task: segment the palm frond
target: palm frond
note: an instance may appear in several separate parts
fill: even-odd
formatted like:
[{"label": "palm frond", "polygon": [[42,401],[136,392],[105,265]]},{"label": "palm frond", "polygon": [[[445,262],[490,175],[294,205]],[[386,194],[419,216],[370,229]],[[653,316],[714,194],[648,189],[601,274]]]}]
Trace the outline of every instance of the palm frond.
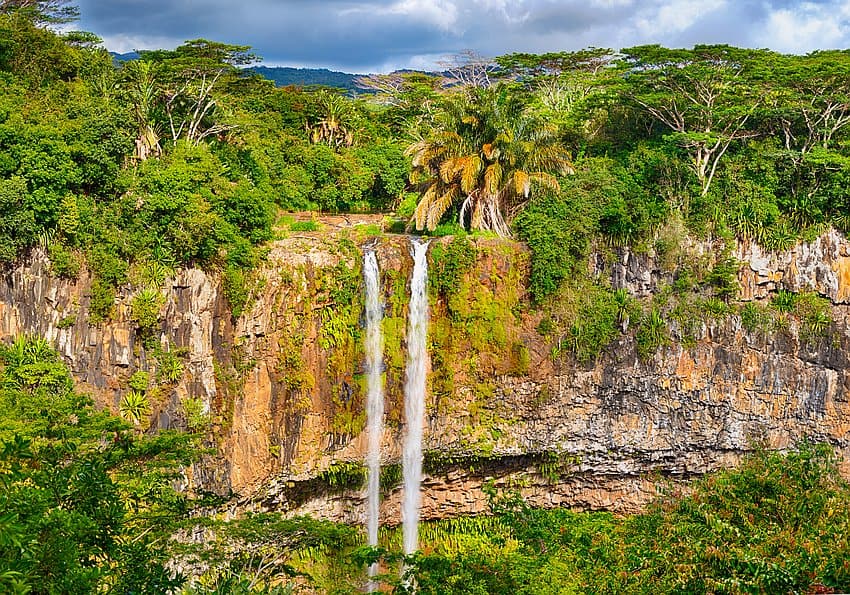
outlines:
[{"label": "palm frond", "polygon": [[437,193],[438,183],[436,182],[426,190],[415,209],[413,217],[415,221],[416,229],[423,230],[428,217],[428,213],[431,207],[431,203],[434,199]]},{"label": "palm frond", "polygon": [[472,192],[478,185],[479,177],[483,163],[480,157],[476,155],[472,155],[465,161],[463,169],[461,173],[461,187],[462,191],[468,194]]}]

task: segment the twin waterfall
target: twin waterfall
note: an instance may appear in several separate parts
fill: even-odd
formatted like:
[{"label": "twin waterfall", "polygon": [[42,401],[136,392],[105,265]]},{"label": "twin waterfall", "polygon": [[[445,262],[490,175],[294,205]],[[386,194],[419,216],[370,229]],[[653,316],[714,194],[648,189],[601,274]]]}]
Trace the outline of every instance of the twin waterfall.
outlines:
[{"label": "twin waterfall", "polygon": [[[414,266],[411,280],[407,338],[407,357],[405,391],[406,434],[403,448],[402,465],[404,490],[402,512],[404,547],[405,555],[418,550],[418,525],[421,499],[420,490],[422,471],[422,444],[426,387],[428,304],[427,289],[427,255],[428,243],[412,240]],[[366,324],[366,363],[368,394],[367,399],[368,469],[367,524],[368,544],[374,546],[378,543],[380,471],[381,467],[380,446],[383,426],[384,398],[382,383],[383,353],[383,339],[381,331],[382,305],[378,263],[374,249],[365,251],[363,272],[366,290],[365,316]],[[368,571],[373,577],[378,568],[373,565]]]}]

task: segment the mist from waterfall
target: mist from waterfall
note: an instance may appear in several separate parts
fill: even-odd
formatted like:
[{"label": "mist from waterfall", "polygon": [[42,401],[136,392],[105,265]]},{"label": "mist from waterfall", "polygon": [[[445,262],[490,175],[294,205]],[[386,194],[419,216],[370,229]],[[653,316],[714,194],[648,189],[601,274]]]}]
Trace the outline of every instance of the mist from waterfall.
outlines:
[{"label": "mist from waterfall", "polygon": [[[367,250],[364,255],[363,273],[366,291],[365,309],[366,331],[365,349],[366,353],[367,392],[367,428],[368,442],[367,459],[368,477],[367,500],[367,528],[368,546],[378,546],[379,512],[379,496],[381,461],[381,440],[383,428],[384,402],[384,393],[382,383],[383,353],[383,338],[381,327],[383,312],[378,264],[375,250]],[[369,567],[369,577],[374,576],[378,571],[376,563]],[[372,593],[377,586],[370,582],[368,591]]]},{"label": "mist from waterfall", "polygon": [[418,527],[421,499],[420,488],[423,462],[422,447],[427,361],[427,336],[428,314],[427,283],[427,256],[428,242],[419,242],[415,238],[412,242],[414,265],[411,281],[407,341],[407,358],[405,392],[405,409],[407,430],[404,443],[402,462],[404,492],[403,496],[402,515],[404,547],[405,554],[410,554],[418,550]]}]

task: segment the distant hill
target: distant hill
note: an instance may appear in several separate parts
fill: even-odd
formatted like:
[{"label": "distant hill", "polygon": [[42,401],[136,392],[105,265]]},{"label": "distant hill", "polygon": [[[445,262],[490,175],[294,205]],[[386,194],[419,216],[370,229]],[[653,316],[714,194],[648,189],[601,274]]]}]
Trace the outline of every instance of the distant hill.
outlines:
[{"label": "distant hill", "polygon": [[140,55],[134,51],[135,52],[119,53],[113,52],[109,52],[115,62],[125,62],[139,59]]},{"label": "distant hill", "polygon": [[[353,80],[362,75],[333,71],[328,69],[256,66],[246,69],[273,81],[279,87],[292,85],[303,86],[322,86],[338,88],[348,91],[358,90]],[[125,62],[139,59],[140,55],[136,52],[119,53],[109,52],[113,59],[117,63]]]},{"label": "distant hill", "polygon": [[274,82],[276,86],[285,86],[292,85],[307,86],[318,85],[343,89],[348,91],[357,90],[354,80],[360,75],[333,71],[326,69],[279,67],[270,67],[258,66],[249,69]]}]

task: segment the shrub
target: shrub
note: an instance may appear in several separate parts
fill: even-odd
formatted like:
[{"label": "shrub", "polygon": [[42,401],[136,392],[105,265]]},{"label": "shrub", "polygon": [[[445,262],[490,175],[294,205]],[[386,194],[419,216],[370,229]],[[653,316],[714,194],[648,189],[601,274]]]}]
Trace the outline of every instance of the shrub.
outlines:
[{"label": "shrub", "polygon": [[195,433],[205,431],[209,428],[210,422],[210,418],[209,413],[205,411],[204,401],[200,398],[193,398],[189,397],[184,399],[182,403],[183,410],[188,430]]},{"label": "shrub", "polygon": [[642,317],[636,335],[636,343],[639,356],[643,359],[648,359],[657,352],[659,348],[669,344],[669,332],[665,321],[661,313],[658,309],[653,307],[649,312]]},{"label": "shrub", "polygon": [[135,425],[139,425],[150,415],[151,409],[147,394],[143,391],[131,389],[124,396],[121,401],[119,408],[120,415],[125,419],[132,422]]},{"label": "shrub", "polygon": [[475,264],[477,257],[477,252],[473,244],[469,241],[465,234],[457,235],[447,244],[437,243],[431,249],[428,279],[430,288],[437,294],[447,297],[457,292],[463,277]]},{"label": "shrub", "polygon": [[89,308],[90,322],[97,323],[108,319],[111,315],[115,299],[115,288],[98,278],[92,282]]},{"label": "shrub", "polygon": [[129,381],[129,387],[134,390],[141,392],[146,391],[150,382],[150,376],[148,372],[141,370],[137,370],[131,377]]},{"label": "shrub", "polygon": [[80,256],[74,251],[68,248],[60,242],[50,242],[48,249],[48,256],[50,260],[51,268],[52,272],[58,277],[68,279],[77,279],[79,275],[82,265]]},{"label": "shrub", "polygon": [[147,336],[153,333],[157,328],[159,324],[159,313],[165,300],[164,296],[156,289],[148,288],[144,288],[137,293],[132,299],[131,304],[131,319],[135,321],[140,334]]}]

